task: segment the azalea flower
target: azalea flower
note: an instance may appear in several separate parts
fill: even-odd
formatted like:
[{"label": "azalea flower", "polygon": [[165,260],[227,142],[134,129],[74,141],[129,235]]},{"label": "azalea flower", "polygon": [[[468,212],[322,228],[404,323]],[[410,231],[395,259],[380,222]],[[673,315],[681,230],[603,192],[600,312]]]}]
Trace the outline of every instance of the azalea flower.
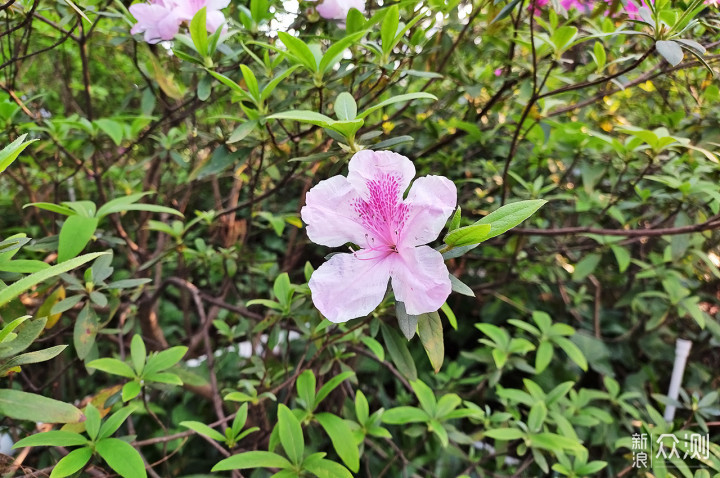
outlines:
[{"label": "azalea flower", "polygon": [[225,22],[225,18],[221,10],[229,5],[230,0],[150,0],[149,3],[140,3],[129,6],[129,10],[138,22],[131,29],[131,34],[144,33],[144,40],[149,43],[157,43],[163,40],[171,40],[179,31],[182,22],[190,22],[197,12],[204,7],[206,8],[206,27],[209,32],[213,33]]},{"label": "azalea flower", "polygon": [[320,312],[332,322],[342,322],[369,314],[382,302],[390,280],[397,301],[404,302],[407,314],[416,315],[435,311],[441,307],[451,292],[448,270],[440,253],[425,244],[437,238],[456,206],[457,194],[455,185],[444,176],[425,176],[415,181],[406,198],[402,197],[415,174],[415,167],[408,158],[392,152],[360,151],[350,160],[348,177],[338,175],[320,182],[307,193],[306,204],[300,212],[311,241],[331,247],[339,247],[349,242],[360,246],[358,250],[334,255],[314,272],[309,282],[313,302]]},{"label": "azalea flower", "polygon": [[144,33],[144,40],[148,43],[153,44],[163,40],[171,40],[178,32],[182,21],[178,16],[171,1],[157,0],[151,0],[151,3],[140,3],[129,6],[129,11],[138,22],[131,29],[131,34]]},{"label": "azalea flower", "polygon": [[345,24],[344,23],[351,8],[355,8],[364,14],[366,12],[365,7],[365,0],[324,0],[315,8],[320,16],[326,19],[340,21],[339,26],[344,28]]}]

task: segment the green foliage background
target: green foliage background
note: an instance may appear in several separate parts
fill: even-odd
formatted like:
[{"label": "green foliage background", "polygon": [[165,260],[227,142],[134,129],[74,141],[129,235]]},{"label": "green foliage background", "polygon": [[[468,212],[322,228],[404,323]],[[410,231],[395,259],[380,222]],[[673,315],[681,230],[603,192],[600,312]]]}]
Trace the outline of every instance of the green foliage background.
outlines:
[{"label": "green foliage background", "polygon": [[[636,22],[629,21],[621,2],[598,2],[589,10],[565,10],[555,1],[534,11],[527,1],[369,2],[366,17],[351,11],[345,31],[317,16],[309,2],[235,1],[225,10],[230,32],[208,36],[199,17],[172,43],[149,45],[130,35],[129,2],[18,0],[0,4],[0,146],[30,140],[0,176],[0,270],[3,326],[0,360],[4,374],[0,399],[19,392],[40,410],[39,395],[79,407],[88,421],[55,426],[55,436],[35,434],[33,421],[76,422],[75,408],[53,421],[0,407],[1,424],[14,439],[34,446],[19,467],[3,460],[8,475],[46,476],[61,458],[53,476],[68,476],[87,465],[98,474],[169,476],[205,476],[215,472],[243,476],[651,476],[632,468],[631,434],[675,433],[686,451],[688,433],[707,433],[712,444],[706,460],[655,461],[654,476],[713,476],[720,473],[719,384],[720,173],[718,167],[717,9],[697,2],[659,0]],[[409,319],[396,311],[391,293],[371,316],[334,326],[312,307],[307,281],[329,250],[309,243],[299,216],[306,192],[321,180],[344,172],[352,153],[362,148],[391,149],[412,158],[420,175],[444,174],[457,184],[462,217],[454,227],[469,226],[503,205],[526,199],[549,201],[521,226],[473,248],[446,248],[450,272],[459,280],[442,312],[420,316],[420,337],[405,340],[399,330]],[[677,337],[693,341],[679,401],[666,398]],[[667,403],[679,406],[674,422],[661,417]],[[11,359],[60,346],[30,362]],[[71,262],[62,272],[46,267]],[[81,253],[112,251],[96,258]]]}]

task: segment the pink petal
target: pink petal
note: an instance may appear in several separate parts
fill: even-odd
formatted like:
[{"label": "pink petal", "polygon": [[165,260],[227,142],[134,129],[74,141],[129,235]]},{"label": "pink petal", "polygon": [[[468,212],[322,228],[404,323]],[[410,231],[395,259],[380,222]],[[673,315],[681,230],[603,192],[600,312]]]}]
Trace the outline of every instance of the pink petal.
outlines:
[{"label": "pink petal", "polygon": [[208,11],[206,18],[206,27],[208,32],[213,33],[222,25],[225,23],[225,18],[222,12],[218,11]]},{"label": "pink petal", "polygon": [[326,19],[343,20],[346,18],[347,10],[340,5],[340,1],[336,0],[324,0],[322,4],[318,5],[316,8],[321,17]]},{"label": "pink petal", "polygon": [[425,176],[415,180],[405,201],[409,208],[408,216],[402,229],[400,240],[402,246],[416,246],[426,244],[437,238],[456,206],[457,200],[457,191],[453,182],[442,176]]},{"label": "pink petal", "polygon": [[329,320],[336,323],[345,322],[351,319],[365,316],[373,311],[382,301],[386,292],[390,275],[389,268],[392,261],[380,259],[376,260],[360,260],[352,254],[343,253],[334,255],[314,272],[309,282],[313,302],[319,311]]},{"label": "pink petal", "polygon": [[336,176],[320,182],[306,194],[306,204],[301,210],[301,217],[307,225],[307,234],[312,242],[331,247],[338,247],[350,241],[363,247],[366,242],[366,231],[359,221],[359,216],[352,205],[359,194],[346,178],[342,176]]},{"label": "pink petal", "polygon": [[360,194],[365,195],[368,191],[366,184],[369,181],[377,179],[385,175],[394,176],[400,184],[400,192],[403,193],[407,188],[415,175],[415,168],[412,162],[407,158],[397,153],[386,151],[382,151],[376,152],[368,150],[364,150],[355,154],[351,159],[349,163],[349,173],[347,177],[348,180]]},{"label": "pink petal", "polygon": [[408,314],[415,315],[436,311],[442,306],[451,292],[451,285],[448,271],[441,254],[428,246],[402,248],[399,254],[392,254],[393,264],[391,272],[392,286],[396,300],[403,302]]}]

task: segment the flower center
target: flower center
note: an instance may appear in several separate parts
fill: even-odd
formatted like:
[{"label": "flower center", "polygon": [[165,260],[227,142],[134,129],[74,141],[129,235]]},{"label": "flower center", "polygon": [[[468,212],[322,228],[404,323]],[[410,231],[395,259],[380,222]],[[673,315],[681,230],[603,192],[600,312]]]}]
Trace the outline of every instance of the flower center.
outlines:
[{"label": "flower center", "polygon": [[357,199],[353,205],[360,218],[362,224],[368,232],[365,250],[388,254],[393,252],[398,253],[397,247],[402,230],[409,213],[409,208],[402,200],[401,184],[398,178],[390,174],[383,174],[367,182],[368,193],[367,197]]}]

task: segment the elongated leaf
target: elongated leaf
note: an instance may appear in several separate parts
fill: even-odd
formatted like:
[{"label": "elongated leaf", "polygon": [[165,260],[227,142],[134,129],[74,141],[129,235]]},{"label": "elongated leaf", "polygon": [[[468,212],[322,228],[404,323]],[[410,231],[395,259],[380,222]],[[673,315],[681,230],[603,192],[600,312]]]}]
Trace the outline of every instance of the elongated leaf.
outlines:
[{"label": "elongated leaf", "polygon": [[10,368],[18,366],[46,361],[53,358],[63,351],[68,346],[64,345],[60,345],[33,352],[25,353],[14,357],[3,364],[3,368]]},{"label": "elongated leaf", "polygon": [[98,439],[102,439],[108,437],[117,431],[118,429],[135,410],[135,406],[126,406],[114,413],[103,422],[99,430]]},{"label": "elongated leaf", "polygon": [[206,17],[207,11],[206,7],[203,7],[195,14],[190,23],[190,32],[193,43],[199,54],[204,57],[208,55],[208,39],[206,21]]},{"label": "elongated leaf", "polygon": [[58,258],[58,263],[64,262],[77,256],[85,247],[95,233],[98,223],[98,218],[94,217],[85,217],[78,215],[72,215],[67,218],[62,227],[59,235]]},{"label": "elongated leaf", "polygon": [[668,40],[658,40],[655,45],[657,49],[658,53],[664,57],[672,66],[676,66],[681,63],[684,57],[684,54],[681,47],[677,42]]},{"label": "elongated leaf", "polygon": [[278,32],[278,36],[287,49],[290,56],[307,68],[312,72],[314,72],[318,70],[317,62],[314,55],[308,46],[301,40],[285,32]]},{"label": "elongated leaf", "polygon": [[89,447],[84,447],[71,451],[56,464],[51,473],[50,478],[62,478],[72,475],[83,468],[89,461],[92,456],[92,449]]},{"label": "elongated leaf", "polygon": [[365,31],[361,31],[353,33],[338,41],[334,42],[327,50],[323,56],[318,66],[318,70],[324,74],[328,72],[337,62],[345,50],[351,45],[362,38],[367,32]]},{"label": "elongated leaf", "polygon": [[135,373],[131,367],[126,363],[114,358],[100,358],[87,363],[87,367],[97,369],[112,374],[130,378],[135,378]]},{"label": "elongated leaf", "polygon": [[543,200],[526,200],[505,205],[476,222],[475,224],[490,224],[492,228],[486,240],[499,235],[518,225],[531,216],[548,201]]},{"label": "elongated leaf", "polygon": [[182,359],[187,352],[188,347],[184,346],[176,346],[149,356],[143,372],[149,374],[161,371],[166,370],[175,365]]},{"label": "elongated leaf", "polygon": [[93,309],[87,304],[79,313],[75,324],[73,338],[73,343],[79,358],[84,360],[90,352],[95,342],[95,338],[99,329],[99,320]]},{"label": "elongated leaf", "polygon": [[96,442],[96,451],[114,471],[124,478],[146,478],[147,476],[143,460],[138,451],[127,442],[114,438],[105,438]]},{"label": "elongated leaf", "polygon": [[418,315],[418,334],[424,347],[435,372],[438,373],[442,366],[444,358],[444,342],[442,324],[438,312],[437,311],[429,313]]},{"label": "elongated leaf", "polygon": [[401,102],[405,102],[418,99],[424,99],[437,100],[437,97],[431,94],[424,92],[416,92],[414,93],[403,94],[391,98],[369,108],[357,115],[357,119],[363,119],[377,110],[389,105]]},{"label": "elongated leaf", "polygon": [[408,379],[412,381],[417,380],[417,372],[415,364],[404,340],[395,331],[384,324],[381,324],[381,330],[385,344],[393,362],[400,372]]},{"label": "elongated leaf", "polygon": [[382,416],[382,422],[389,424],[397,424],[420,423],[430,421],[430,416],[425,411],[415,407],[405,406],[401,406],[385,411]]},{"label": "elongated leaf", "polygon": [[41,209],[69,216],[76,214],[74,210],[66,206],[58,205],[53,203],[41,202],[35,203],[30,203],[23,206],[25,208],[32,206]]},{"label": "elongated leaf", "polygon": [[46,324],[47,318],[41,318],[22,322],[16,329],[16,337],[12,340],[7,340],[0,344],[0,358],[9,358],[21,352],[30,346],[43,330]]},{"label": "elongated leaf", "polygon": [[319,413],[314,416],[324,429],[330,438],[333,446],[338,455],[349,469],[356,473],[359,471],[359,452],[354,440],[348,440],[348,437],[352,436],[352,431],[345,421],[341,418],[330,413]]},{"label": "elongated leaf", "polygon": [[0,415],[21,420],[28,420],[36,422],[55,423],[73,423],[82,421],[85,418],[81,411],[72,405],[49,398],[38,395],[11,389],[0,389]]},{"label": "elongated leaf", "polygon": [[301,373],[296,382],[297,393],[299,398],[303,401],[307,410],[312,411],[315,407],[315,399],[316,379],[312,370],[306,370]]},{"label": "elongated leaf", "polygon": [[397,301],[395,306],[398,325],[401,331],[407,340],[412,339],[416,333],[418,321],[418,316],[407,314],[404,303],[399,301]]},{"label": "elongated leaf", "polygon": [[[309,471],[319,478],[351,478],[354,476],[345,467],[333,461],[325,459],[318,459],[316,460],[309,460],[303,463],[303,468]],[[282,478],[277,473],[274,478]],[[294,475],[288,475],[288,478],[291,476],[298,476],[293,474]]]},{"label": "elongated leaf", "polygon": [[274,114],[268,117],[268,119],[282,119],[293,120],[325,127],[329,126],[335,122],[332,118],[316,112],[308,110],[293,110],[291,111],[283,112]]},{"label": "elongated leaf", "polygon": [[87,438],[77,433],[73,432],[57,430],[56,430],[35,434],[20,440],[13,446],[14,449],[31,446],[74,446],[83,445],[88,442]]},{"label": "elongated leaf", "polygon": [[357,105],[352,95],[346,92],[342,92],[337,97],[334,104],[334,110],[338,119],[342,121],[347,121],[354,120],[357,115]]},{"label": "elongated leaf", "polygon": [[221,461],[212,468],[213,472],[239,469],[258,468],[291,468],[292,464],[286,459],[280,455],[271,452],[263,451],[252,451],[232,456]]},{"label": "elongated leaf", "polygon": [[328,381],[319,389],[315,398],[315,404],[316,406],[320,403],[336,388],[344,381],[355,375],[354,372],[346,371],[348,372],[343,372],[335,376]]},{"label": "elongated leaf", "polygon": [[30,275],[1,290],[0,291],[0,307],[6,304],[13,299],[32,287],[48,279],[69,271],[78,267],[100,256],[109,253],[105,252],[87,254],[75,258]]},{"label": "elongated leaf", "polygon": [[491,237],[490,232],[491,234],[492,224],[476,224],[470,226],[459,228],[448,233],[444,238],[444,242],[450,246],[455,247],[459,247],[481,243]]},{"label": "elongated leaf", "polygon": [[293,413],[284,404],[280,404],[278,408],[278,424],[280,441],[287,456],[293,463],[298,464],[302,462],[305,447],[304,442],[304,437],[300,423]]},{"label": "elongated leaf", "polygon": [[24,141],[28,134],[23,134],[10,144],[1,150],[0,151],[0,173],[2,173],[19,155],[28,145],[38,140]]},{"label": "elongated leaf", "polygon": [[208,426],[203,423],[195,421],[182,421],[179,425],[190,429],[200,434],[211,438],[217,441],[224,442],[226,437],[218,431]]}]

